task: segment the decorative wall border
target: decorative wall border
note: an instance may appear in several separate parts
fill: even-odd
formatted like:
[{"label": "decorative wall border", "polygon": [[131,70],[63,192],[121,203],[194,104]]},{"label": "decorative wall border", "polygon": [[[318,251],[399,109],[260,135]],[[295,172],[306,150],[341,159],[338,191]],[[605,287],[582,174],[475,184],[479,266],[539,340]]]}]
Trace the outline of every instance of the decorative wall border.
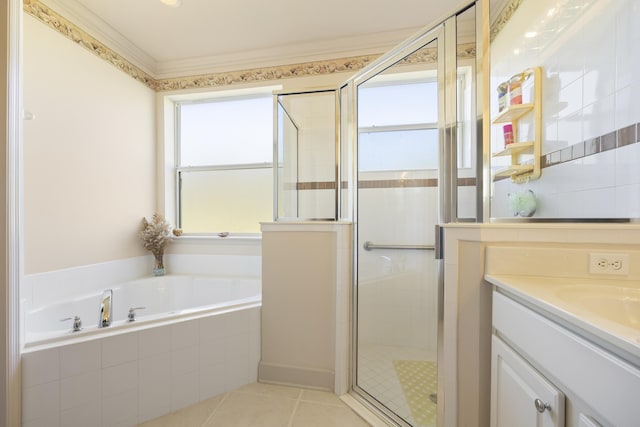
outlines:
[{"label": "decorative wall border", "polygon": [[[397,179],[375,180],[360,180],[358,183],[358,189],[404,188],[438,187],[438,178],[427,178],[425,179]],[[293,190],[295,185],[295,190],[336,190],[336,183],[332,181],[319,181],[315,182],[299,182],[284,189],[289,190]],[[471,186],[475,187],[477,182],[473,176],[469,178],[457,178],[457,187]],[[347,182],[343,182],[342,188],[348,188]]]},{"label": "decorative wall border", "polygon": [[640,142],[640,122],[626,127],[618,129],[606,134],[574,144],[564,148],[547,153],[542,155],[541,162],[541,167],[544,168],[579,159],[607,151],[618,149],[622,147]]},{"label": "decorative wall border", "polygon": [[[633,144],[640,143],[640,123],[636,123],[593,138],[576,143],[563,148],[546,153],[541,155],[541,168],[543,169],[604,152],[606,151],[619,149],[625,146]],[[496,182],[510,178],[507,176],[495,177],[493,181]],[[524,164],[532,164],[534,160],[527,160]]]},{"label": "decorative wall border", "polygon": [[37,0],[23,0],[23,8],[24,12],[34,17],[43,23],[79,45],[113,65],[133,78],[152,89],[156,90],[156,80],[148,74],[128,61],[123,57],[89,34],[39,1]]},{"label": "decorative wall border", "polygon": [[[217,73],[161,79],[156,79],[127,60],[122,56],[38,0],[24,0],[23,11],[79,45],[113,65],[133,78],[155,91],[167,91],[226,86],[237,84],[276,80],[299,77],[326,75],[345,72],[355,72],[365,67],[377,59],[380,55],[368,55],[295,64]],[[405,64],[428,63],[437,61],[437,54],[434,48],[420,50],[402,62]],[[475,58],[475,43],[458,45],[458,58],[463,59]]]},{"label": "decorative wall border", "polygon": [[495,21],[491,26],[490,31],[490,41],[493,41],[497,35],[504,27],[507,23],[510,20],[524,0],[509,0],[507,4],[505,5]]}]

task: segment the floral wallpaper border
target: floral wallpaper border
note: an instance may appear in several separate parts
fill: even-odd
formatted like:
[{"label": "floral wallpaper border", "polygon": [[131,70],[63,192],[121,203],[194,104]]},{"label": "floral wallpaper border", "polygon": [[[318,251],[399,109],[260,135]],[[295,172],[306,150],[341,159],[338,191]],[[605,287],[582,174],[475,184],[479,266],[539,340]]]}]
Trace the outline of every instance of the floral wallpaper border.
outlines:
[{"label": "floral wallpaper border", "polygon": [[[225,86],[243,83],[266,81],[318,75],[325,75],[350,71],[355,72],[363,68],[377,59],[380,55],[368,55],[312,62],[209,74],[162,79],[156,79],[131,63],[119,54],[38,0],[24,0],[23,10],[43,23],[116,67],[138,81],[155,91],[166,91]],[[436,48],[428,48],[420,50],[403,61],[404,64],[427,63],[435,62],[437,58]],[[458,45],[458,58],[463,59],[475,58],[475,43]]]},{"label": "floral wallpaper border", "polygon": [[514,14],[524,0],[509,0],[507,4],[503,8],[499,15],[495,21],[491,26],[490,31],[490,41],[493,41],[497,35],[504,27]]}]

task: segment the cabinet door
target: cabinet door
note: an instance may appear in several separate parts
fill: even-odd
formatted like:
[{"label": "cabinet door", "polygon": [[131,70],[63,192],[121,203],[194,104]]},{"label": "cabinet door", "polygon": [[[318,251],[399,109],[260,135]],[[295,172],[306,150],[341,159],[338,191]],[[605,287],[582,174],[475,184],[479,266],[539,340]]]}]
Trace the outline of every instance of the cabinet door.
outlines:
[{"label": "cabinet door", "polygon": [[565,423],[564,404],[564,394],[548,381],[527,362],[500,339],[493,335],[492,340],[491,420],[491,427],[563,427]]}]

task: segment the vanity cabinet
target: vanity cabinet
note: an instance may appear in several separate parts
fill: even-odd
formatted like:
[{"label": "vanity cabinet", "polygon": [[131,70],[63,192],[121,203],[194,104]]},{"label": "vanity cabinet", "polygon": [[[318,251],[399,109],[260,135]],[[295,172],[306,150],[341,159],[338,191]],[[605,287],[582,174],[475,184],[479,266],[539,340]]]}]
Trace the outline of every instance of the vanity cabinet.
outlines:
[{"label": "vanity cabinet", "polygon": [[491,427],[511,427],[515,426],[528,427],[564,427],[564,394],[537,371],[505,343],[500,338],[492,336],[492,376]]},{"label": "vanity cabinet", "polygon": [[493,325],[492,350],[491,427],[513,426],[624,427],[637,427],[640,423],[640,367],[593,337],[584,335],[570,324],[557,319],[530,301],[501,291],[498,287],[493,293],[492,321]]}]

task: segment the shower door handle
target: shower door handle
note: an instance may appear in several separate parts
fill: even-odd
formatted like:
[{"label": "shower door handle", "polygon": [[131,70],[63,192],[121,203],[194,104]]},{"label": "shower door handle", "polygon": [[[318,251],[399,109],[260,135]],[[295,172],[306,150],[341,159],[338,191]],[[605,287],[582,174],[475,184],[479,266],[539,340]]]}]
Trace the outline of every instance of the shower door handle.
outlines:
[{"label": "shower door handle", "polygon": [[363,247],[366,251],[370,251],[376,249],[398,249],[419,250],[434,250],[435,247],[432,245],[407,245],[375,244],[369,241],[364,242]]}]

